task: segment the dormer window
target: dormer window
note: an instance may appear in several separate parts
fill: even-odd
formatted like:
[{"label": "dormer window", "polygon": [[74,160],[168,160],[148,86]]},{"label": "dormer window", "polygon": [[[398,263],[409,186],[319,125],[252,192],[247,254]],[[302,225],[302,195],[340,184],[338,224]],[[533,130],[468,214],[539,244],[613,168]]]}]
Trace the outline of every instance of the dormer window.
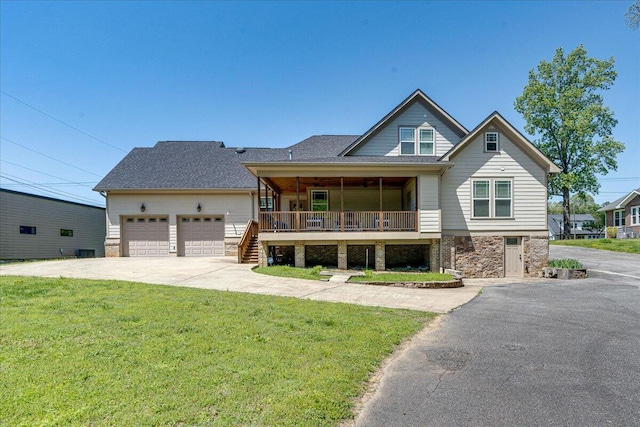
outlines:
[{"label": "dormer window", "polygon": [[435,130],[432,128],[417,127],[419,128],[409,127],[399,127],[399,141],[400,155],[435,155]]},{"label": "dormer window", "polygon": [[485,138],[484,142],[485,146],[485,151],[488,152],[498,152],[499,150],[499,141],[498,132],[486,132],[485,134]]}]

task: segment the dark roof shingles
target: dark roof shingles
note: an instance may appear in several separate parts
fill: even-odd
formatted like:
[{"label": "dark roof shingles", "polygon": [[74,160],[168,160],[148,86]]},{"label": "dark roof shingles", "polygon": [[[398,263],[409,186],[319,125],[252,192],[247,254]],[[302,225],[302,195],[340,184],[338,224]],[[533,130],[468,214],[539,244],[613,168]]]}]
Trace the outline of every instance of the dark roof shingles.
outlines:
[{"label": "dark roof shingles", "polygon": [[124,189],[234,189],[253,188],[257,185],[254,178],[241,162],[262,162],[285,161],[289,160],[289,149],[294,159],[298,160],[318,157],[337,156],[344,148],[355,140],[358,136],[340,135],[321,135],[308,138],[287,148],[247,148],[240,152],[236,152],[236,148],[227,148],[220,142],[163,141],[150,148],[135,148],[100,181],[94,189],[98,191]]}]

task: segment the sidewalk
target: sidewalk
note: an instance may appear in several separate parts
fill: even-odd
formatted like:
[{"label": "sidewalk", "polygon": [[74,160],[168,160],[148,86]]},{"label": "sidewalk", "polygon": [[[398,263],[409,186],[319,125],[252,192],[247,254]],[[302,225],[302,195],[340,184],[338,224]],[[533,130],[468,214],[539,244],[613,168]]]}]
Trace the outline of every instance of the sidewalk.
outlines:
[{"label": "sidewalk", "polygon": [[[321,301],[337,302],[393,308],[400,308],[445,313],[470,301],[486,286],[519,282],[511,279],[464,279],[464,287],[452,289],[414,289],[333,282],[326,282],[268,276],[254,273],[250,264],[237,264],[235,257],[211,258],[172,258],[104,258],[60,260],[6,264],[0,265],[0,275],[38,276],[135,281],[154,284],[191,287],[196,288],[302,298]],[[531,281],[536,279],[519,279]]]}]

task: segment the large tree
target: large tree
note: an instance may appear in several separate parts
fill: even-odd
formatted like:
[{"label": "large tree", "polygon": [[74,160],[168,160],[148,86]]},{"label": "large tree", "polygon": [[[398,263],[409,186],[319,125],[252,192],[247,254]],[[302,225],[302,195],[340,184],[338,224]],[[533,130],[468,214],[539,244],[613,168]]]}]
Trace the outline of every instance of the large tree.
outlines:
[{"label": "large tree", "polygon": [[640,0],[636,0],[629,8],[625,15],[625,21],[628,26],[635,30],[640,26]]},{"label": "large tree", "polygon": [[535,143],[539,149],[560,167],[561,171],[549,180],[549,194],[562,196],[564,230],[565,238],[570,238],[570,197],[572,193],[587,194],[597,194],[600,186],[596,176],[617,169],[616,155],[624,150],[624,145],[612,139],[612,131],[617,122],[612,111],[604,105],[601,92],[609,89],[615,80],[614,59],[600,60],[588,57],[585,48],[581,45],[566,55],[562,48],[557,49],[551,62],[541,61],[536,70],[530,70],[527,84],[522,94],[515,100],[515,109],[523,115],[526,121],[525,130],[537,138]]}]

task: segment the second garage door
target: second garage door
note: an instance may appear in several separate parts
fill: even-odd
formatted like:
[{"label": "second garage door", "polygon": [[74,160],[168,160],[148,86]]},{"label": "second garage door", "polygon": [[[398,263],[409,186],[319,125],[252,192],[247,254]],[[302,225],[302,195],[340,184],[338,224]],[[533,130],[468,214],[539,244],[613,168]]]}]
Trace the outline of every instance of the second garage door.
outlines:
[{"label": "second garage door", "polygon": [[178,255],[187,257],[194,256],[224,256],[224,221],[222,217],[181,217],[178,223],[178,236],[179,250]]}]

